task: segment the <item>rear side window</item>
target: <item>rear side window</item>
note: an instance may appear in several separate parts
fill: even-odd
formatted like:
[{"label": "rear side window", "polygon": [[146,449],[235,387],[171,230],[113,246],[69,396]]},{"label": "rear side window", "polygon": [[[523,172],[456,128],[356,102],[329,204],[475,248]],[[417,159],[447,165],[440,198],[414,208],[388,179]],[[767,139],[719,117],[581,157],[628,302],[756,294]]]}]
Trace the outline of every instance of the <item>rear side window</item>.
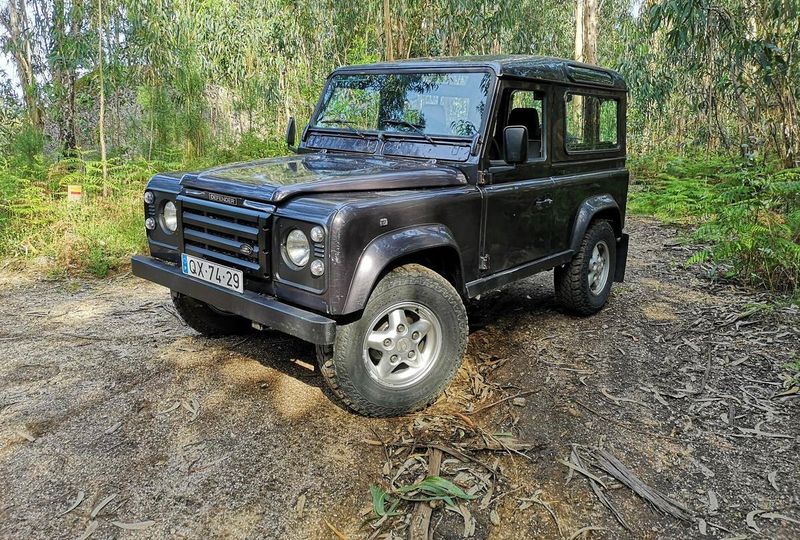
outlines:
[{"label": "rear side window", "polygon": [[618,103],[616,99],[577,93],[567,93],[565,98],[566,102],[566,130],[565,143],[567,151],[574,152],[614,149],[618,147],[618,132],[617,117]]}]

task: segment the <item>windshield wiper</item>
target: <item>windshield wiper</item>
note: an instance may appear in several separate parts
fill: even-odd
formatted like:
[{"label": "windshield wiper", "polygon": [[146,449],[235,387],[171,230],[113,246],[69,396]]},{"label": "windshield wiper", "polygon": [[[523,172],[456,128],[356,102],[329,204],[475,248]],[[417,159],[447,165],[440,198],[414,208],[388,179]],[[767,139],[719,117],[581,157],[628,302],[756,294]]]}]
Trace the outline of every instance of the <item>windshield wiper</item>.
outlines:
[{"label": "windshield wiper", "polygon": [[435,146],[437,143],[427,134],[422,130],[422,126],[415,124],[405,120],[395,119],[384,120],[384,123],[392,125],[400,125],[408,127],[414,130],[419,134],[423,136],[428,142]]},{"label": "windshield wiper", "polygon": [[335,124],[344,126],[356,134],[363,139],[367,139],[363,132],[352,126],[356,122],[343,119],[329,119],[331,120],[326,119],[321,122],[328,124]]}]

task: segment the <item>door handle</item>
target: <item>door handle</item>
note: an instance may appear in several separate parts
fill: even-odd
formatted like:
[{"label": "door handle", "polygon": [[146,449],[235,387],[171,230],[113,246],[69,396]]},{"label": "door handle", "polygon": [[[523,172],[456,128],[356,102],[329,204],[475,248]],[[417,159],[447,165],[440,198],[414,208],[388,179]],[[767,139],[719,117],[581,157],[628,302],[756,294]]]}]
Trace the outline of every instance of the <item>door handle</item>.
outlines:
[{"label": "door handle", "polygon": [[553,199],[549,197],[543,197],[545,198],[540,198],[535,201],[535,205],[537,209],[542,209],[548,207],[553,204]]}]

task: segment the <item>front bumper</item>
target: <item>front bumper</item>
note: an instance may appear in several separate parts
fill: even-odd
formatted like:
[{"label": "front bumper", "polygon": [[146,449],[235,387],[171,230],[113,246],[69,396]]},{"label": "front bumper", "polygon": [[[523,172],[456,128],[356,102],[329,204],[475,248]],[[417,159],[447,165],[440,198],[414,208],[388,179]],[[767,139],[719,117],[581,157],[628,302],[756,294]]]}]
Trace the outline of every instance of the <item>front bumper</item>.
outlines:
[{"label": "front bumper", "polygon": [[183,274],[178,267],[149,257],[135,256],[131,260],[133,274],[195,299],[205,302],[221,310],[235,314],[273,329],[299,338],[312,343],[325,345],[333,343],[336,335],[336,324],[334,320],[312,312],[283,303],[274,298],[250,291],[237,293]]}]

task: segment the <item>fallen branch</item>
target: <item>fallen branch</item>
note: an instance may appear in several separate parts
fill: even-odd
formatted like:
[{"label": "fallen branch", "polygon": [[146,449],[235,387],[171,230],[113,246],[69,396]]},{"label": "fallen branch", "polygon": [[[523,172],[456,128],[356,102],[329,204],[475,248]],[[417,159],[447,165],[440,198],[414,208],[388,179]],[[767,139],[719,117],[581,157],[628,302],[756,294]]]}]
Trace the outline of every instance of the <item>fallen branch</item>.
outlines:
[{"label": "fallen branch", "polygon": [[602,449],[598,449],[594,454],[596,461],[595,465],[614,478],[634,491],[638,496],[647,501],[657,509],[666,514],[684,521],[690,522],[694,520],[693,512],[680,503],[669,498],[643,482],[629,469],[613,455]]},{"label": "fallen branch", "polygon": [[514,395],[508,396],[492,403],[478,408],[471,412],[465,414],[472,415],[478,414],[498,405],[511,400],[529,395],[538,392],[538,390],[530,390],[528,391],[520,392]]},{"label": "fallen branch", "polygon": [[[417,502],[412,513],[411,521],[409,529],[409,540],[427,540],[429,536],[430,519],[432,514],[433,508],[426,502]],[[442,459],[443,453],[440,449],[434,448],[428,450],[429,461],[428,462],[428,476],[438,476]]]}]

